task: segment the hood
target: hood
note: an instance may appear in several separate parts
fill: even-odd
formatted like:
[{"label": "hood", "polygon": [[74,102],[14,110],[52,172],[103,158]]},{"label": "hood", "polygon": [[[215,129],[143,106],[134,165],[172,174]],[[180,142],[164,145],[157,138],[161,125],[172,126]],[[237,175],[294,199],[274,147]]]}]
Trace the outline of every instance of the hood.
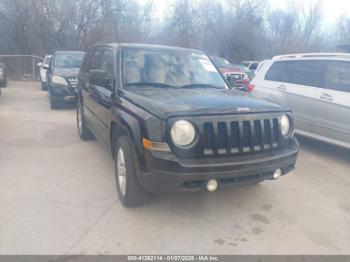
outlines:
[{"label": "hood", "polygon": [[79,72],[80,68],[54,68],[53,70],[53,74],[56,75],[64,77],[74,77],[76,78]]},{"label": "hood", "polygon": [[228,90],[208,89],[167,89],[163,88],[157,89],[150,89],[137,88],[124,91],[122,91],[121,96],[131,102],[141,107],[152,114],[162,119],[166,119],[172,116],[193,115],[210,115],[244,113],[271,112],[272,111],[288,111],[286,108],[264,100],[259,100],[252,97],[247,93],[238,91],[232,89]]}]

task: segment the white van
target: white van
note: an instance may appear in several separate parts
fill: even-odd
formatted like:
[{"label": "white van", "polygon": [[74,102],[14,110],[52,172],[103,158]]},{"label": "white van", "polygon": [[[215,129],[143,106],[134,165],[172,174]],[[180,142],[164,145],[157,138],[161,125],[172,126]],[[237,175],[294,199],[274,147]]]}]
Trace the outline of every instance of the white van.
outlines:
[{"label": "white van", "polygon": [[47,90],[47,74],[47,70],[43,67],[48,67],[50,63],[52,56],[53,55],[46,55],[42,63],[40,63],[36,64],[40,67],[40,77],[42,90]]},{"label": "white van", "polygon": [[278,56],[270,60],[265,60],[255,77],[251,83],[254,87],[252,94],[257,97],[272,101],[288,107],[293,111],[295,128],[296,133],[337,145],[350,148],[350,54],[338,53],[312,53],[310,54],[298,54]]}]

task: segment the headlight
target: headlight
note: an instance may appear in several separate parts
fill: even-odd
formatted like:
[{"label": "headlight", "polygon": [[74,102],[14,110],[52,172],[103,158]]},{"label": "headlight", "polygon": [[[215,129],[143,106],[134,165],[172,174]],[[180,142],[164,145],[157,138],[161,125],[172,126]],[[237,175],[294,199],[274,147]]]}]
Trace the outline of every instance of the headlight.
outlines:
[{"label": "headlight", "polygon": [[52,82],[53,84],[62,85],[68,85],[67,81],[62,77],[58,76],[53,76],[52,78]]},{"label": "headlight", "polygon": [[175,145],[180,146],[187,146],[191,144],[194,140],[196,135],[196,132],[194,127],[189,121],[183,120],[179,120],[174,123],[171,128],[170,134],[171,134],[172,141],[173,141]]},{"label": "headlight", "polygon": [[287,137],[290,133],[291,126],[290,123],[289,117],[287,115],[283,115],[281,118],[281,132],[284,137]]}]

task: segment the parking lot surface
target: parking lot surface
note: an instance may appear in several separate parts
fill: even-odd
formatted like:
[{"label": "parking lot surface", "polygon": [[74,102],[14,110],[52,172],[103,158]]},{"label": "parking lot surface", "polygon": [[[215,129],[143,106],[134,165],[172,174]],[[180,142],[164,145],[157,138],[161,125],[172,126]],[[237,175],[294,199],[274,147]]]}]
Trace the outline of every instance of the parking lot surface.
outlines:
[{"label": "parking lot surface", "polygon": [[147,205],[130,209],[124,208],[117,198],[113,162],[107,150],[96,141],[84,142],[79,139],[76,128],[74,105],[70,104],[59,110],[50,110],[46,92],[41,91],[38,82],[9,82],[8,88],[3,89],[0,101],[0,254],[350,254],[350,151],[306,139],[300,139],[301,150],[295,171],[276,181],[266,181],[257,185],[248,185],[216,192],[155,195]]}]

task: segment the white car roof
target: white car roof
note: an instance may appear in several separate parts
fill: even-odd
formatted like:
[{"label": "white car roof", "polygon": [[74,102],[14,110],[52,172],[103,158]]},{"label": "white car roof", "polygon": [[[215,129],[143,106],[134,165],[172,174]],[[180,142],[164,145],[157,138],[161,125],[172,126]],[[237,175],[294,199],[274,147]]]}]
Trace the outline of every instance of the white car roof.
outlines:
[{"label": "white car roof", "polygon": [[301,53],[299,54],[289,54],[276,56],[271,59],[276,60],[287,59],[300,58],[341,58],[349,58],[350,60],[350,53]]}]

